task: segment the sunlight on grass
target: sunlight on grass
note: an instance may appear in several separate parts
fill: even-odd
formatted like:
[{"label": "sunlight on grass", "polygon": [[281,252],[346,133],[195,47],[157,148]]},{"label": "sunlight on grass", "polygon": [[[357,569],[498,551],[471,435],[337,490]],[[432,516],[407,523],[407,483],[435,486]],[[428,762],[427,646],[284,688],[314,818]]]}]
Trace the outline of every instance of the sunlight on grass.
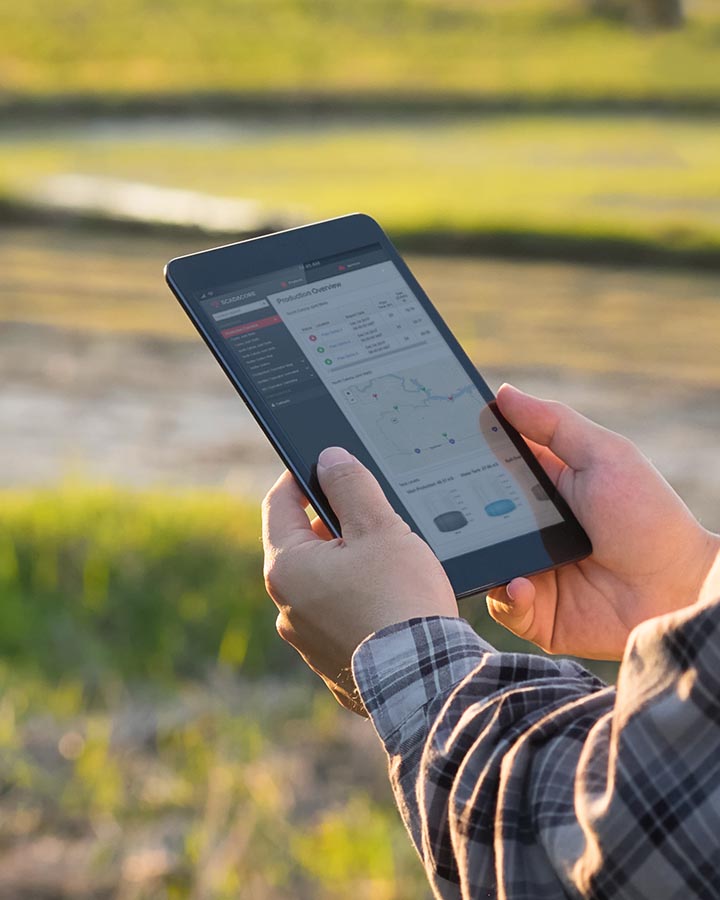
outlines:
[{"label": "sunlight on grass", "polygon": [[[11,896],[130,896],[138,900],[247,897],[298,898],[409,900],[428,896],[424,876],[390,797],[381,753],[372,734],[359,731],[344,717],[322,715],[325,726],[317,730],[315,710],[335,703],[305,686],[268,681],[254,684],[220,679],[190,686],[177,681],[166,692],[117,686],[111,698],[76,690],[71,684],[18,673],[0,664],[0,765],[4,879]],[[335,753],[348,765],[344,777],[330,782],[322,775]],[[40,867],[20,866],[16,874],[7,863],[15,851],[44,860]]]},{"label": "sunlight on grass", "polygon": [[692,6],[688,27],[676,33],[645,35],[617,23],[592,20],[579,0],[496,0],[480,4],[464,0],[367,0],[360,4],[342,0],[308,3],[301,0],[244,0],[240,3],[207,5],[199,0],[169,0],[161,5],[132,0],[118,4],[81,0],[61,6],[51,0],[33,0],[20,4],[6,4],[0,16],[4,50],[0,74],[5,90],[33,95],[73,91],[146,94],[196,90],[235,91],[302,90],[367,91],[457,92],[461,94],[598,97],[613,95],[627,97],[696,95],[718,97],[720,17],[714,5]]},{"label": "sunlight on grass", "polygon": [[525,233],[652,242],[671,248],[720,247],[720,196],[716,165],[720,154],[720,129],[715,122],[659,119],[523,117],[365,125],[294,124],[285,129],[238,128],[235,132],[170,141],[161,136],[111,141],[89,140],[58,132],[42,144],[20,137],[0,145],[0,179],[6,192],[29,190],[48,174],[75,172],[121,177],[221,195],[251,198],[274,208],[291,208],[308,221],[360,209],[376,216],[393,235],[416,234],[431,230],[472,234]]},{"label": "sunlight on grass", "polygon": [[134,494],[109,488],[91,489],[69,483],[53,492],[4,492],[0,512],[0,585],[3,594],[0,652],[5,660],[16,660],[50,674],[75,675],[91,682],[110,670],[128,678],[145,677],[161,680],[201,673],[209,660],[217,659],[227,632],[242,633],[248,650],[241,661],[234,657],[222,661],[232,666],[241,662],[245,671],[265,671],[272,659],[279,665],[290,656],[273,636],[274,613],[262,586],[257,510],[242,506],[221,494],[178,492]]},{"label": "sunlight on grass", "polygon": [[312,872],[327,894],[338,895],[348,881],[357,885],[354,897],[358,900],[390,900],[401,897],[413,898],[411,885],[398,893],[397,884],[407,884],[407,873],[396,872],[397,854],[393,847],[393,839],[404,839],[404,835],[397,835],[396,816],[372,805],[364,794],[351,797],[344,807],[325,812],[318,823],[304,832],[295,834],[291,844],[293,853],[308,871]]}]

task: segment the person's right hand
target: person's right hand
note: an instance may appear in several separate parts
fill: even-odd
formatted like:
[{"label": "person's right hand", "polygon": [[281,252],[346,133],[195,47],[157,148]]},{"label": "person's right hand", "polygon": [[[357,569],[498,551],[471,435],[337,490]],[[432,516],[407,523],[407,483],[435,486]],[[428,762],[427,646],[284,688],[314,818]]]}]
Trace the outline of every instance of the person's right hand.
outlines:
[{"label": "person's right hand", "polygon": [[561,403],[537,399],[505,384],[496,395],[500,412],[525,438],[590,537],[594,550],[589,558],[552,571],[511,581],[507,586],[490,591],[487,606],[493,618],[519,636],[549,652],[607,659],[621,658],[630,630],[645,620],[696,603],[706,578],[720,552],[720,538],[703,528],[660,474],[629,440],[598,425]]}]

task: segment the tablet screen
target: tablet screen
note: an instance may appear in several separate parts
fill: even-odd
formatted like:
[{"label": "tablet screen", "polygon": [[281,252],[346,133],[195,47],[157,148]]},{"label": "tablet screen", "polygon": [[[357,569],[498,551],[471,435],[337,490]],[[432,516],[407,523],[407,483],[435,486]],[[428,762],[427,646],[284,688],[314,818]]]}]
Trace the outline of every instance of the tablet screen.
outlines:
[{"label": "tablet screen", "polygon": [[220,339],[295,443],[310,429],[336,435],[350,426],[409,512],[439,559],[445,560],[562,522],[562,516],[517,450],[416,296],[379,243],[339,255],[318,259],[194,295]]}]

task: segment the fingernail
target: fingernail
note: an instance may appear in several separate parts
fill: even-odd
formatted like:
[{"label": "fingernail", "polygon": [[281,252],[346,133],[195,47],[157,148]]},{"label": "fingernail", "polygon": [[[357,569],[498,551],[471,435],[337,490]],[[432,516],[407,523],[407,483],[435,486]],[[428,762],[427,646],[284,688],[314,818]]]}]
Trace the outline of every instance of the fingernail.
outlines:
[{"label": "fingernail", "polygon": [[323,450],[320,454],[318,460],[318,465],[325,469],[344,463],[352,462],[354,458],[348,451],[340,447],[330,447]]},{"label": "fingernail", "polygon": [[506,594],[508,598],[511,602],[515,601],[514,591],[511,588],[509,584],[507,587],[506,585]]},{"label": "fingernail", "polygon": [[510,390],[520,394],[524,394],[526,393],[514,385],[505,381],[498,390],[499,391],[504,388],[510,389]]}]

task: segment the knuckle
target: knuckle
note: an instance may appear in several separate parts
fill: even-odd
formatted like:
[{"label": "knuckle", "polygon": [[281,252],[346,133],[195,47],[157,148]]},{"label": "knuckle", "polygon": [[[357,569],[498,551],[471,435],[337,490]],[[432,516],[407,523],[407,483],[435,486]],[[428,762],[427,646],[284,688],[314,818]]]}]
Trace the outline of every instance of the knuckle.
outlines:
[{"label": "knuckle", "polygon": [[494,602],[488,599],[487,603],[487,607],[488,613],[492,620],[502,625],[502,621],[496,607]]},{"label": "knuckle", "polygon": [[275,624],[277,634],[283,641],[288,642],[291,629],[284,615],[281,611],[277,616]]},{"label": "knuckle", "polygon": [[412,533],[410,528],[403,518],[388,503],[384,507],[375,509],[377,521],[382,523],[383,527],[396,536],[401,537],[406,535]]},{"label": "knuckle", "polygon": [[275,591],[275,576],[272,567],[265,566],[263,571],[264,583],[267,593],[272,596]]},{"label": "knuckle", "polygon": [[273,502],[274,488],[271,488],[266,494],[261,502],[261,511],[262,519],[266,521],[270,514],[271,507]]},{"label": "knuckle", "polygon": [[285,488],[285,475],[281,475],[278,479],[267,492],[261,502],[261,510],[263,518],[267,518],[275,501],[282,493]]},{"label": "knuckle", "polygon": [[617,447],[627,454],[635,456],[639,456],[641,455],[639,450],[635,443],[629,438],[616,432],[610,431],[609,433],[616,444]]},{"label": "knuckle", "polygon": [[362,532],[367,541],[378,547],[382,551],[393,553],[397,551],[399,543],[409,536],[411,531],[409,527],[400,516],[391,509],[364,508],[365,509],[352,512],[346,519],[346,523],[357,532]]},{"label": "knuckle", "polygon": [[642,458],[642,454],[633,441],[623,435],[608,429],[604,429],[603,441],[597,442],[594,448],[596,459],[604,464],[613,463],[618,463],[624,466],[631,465]]},{"label": "knuckle", "polygon": [[399,537],[406,537],[416,549],[424,553],[428,552],[432,553],[427,543],[420,535],[413,531],[407,523],[397,514],[395,514],[395,520],[392,526],[397,533]]},{"label": "knuckle", "polygon": [[558,400],[546,400],[545,402],[549,410],[555,418],[559,418],[567,416],[574,412],[570,406]]},{"label": "knuckle", "polygon": [[280,553],[274,553],[266,555],[263,568],[263,573],[265,585],[269,593],[273,593],[277,592],[282,576],[282,567]]},{"label": "knuckle", "polygon": [[547,426],[548,435],[551,441],[565,432],[576,416],[576,411],[566,404],[560,401],[548,401],[548,405],[551,415],[550,420]]}]

